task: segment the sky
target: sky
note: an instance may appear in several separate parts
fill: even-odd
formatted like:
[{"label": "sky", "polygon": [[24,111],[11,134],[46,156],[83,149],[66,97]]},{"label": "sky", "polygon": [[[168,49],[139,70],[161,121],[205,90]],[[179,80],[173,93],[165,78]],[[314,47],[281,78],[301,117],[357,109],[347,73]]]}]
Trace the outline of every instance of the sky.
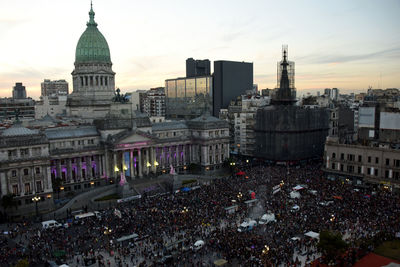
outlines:
[{"label": "sky", "polygon": [[[124,92],[163,86],[166,79],[185,77],[185,62],[186,58],[253,62],[254,80],[259,89],[276,87],[277,62],[281,60],[282,45],[287,44],[289,48],[289,59],[296,64],[296,87],[299,92],[310,92],[336,87],[342,92],[365,91],[370,86],[374,88],[400,88],[400,0],[314,0],[271,1],[267,0],[167,0],[93,0],[96,21],[110,48],[113,69],[116,74],[116,86]],[[26,87],[28,96],[37,99],[40,95],[40,83],[45,79],[67,79],[72,92],[71,75],[74,67],[75,49],[80,36],[86,28],[86,23],[89,19],[90,0],[0,0],[0,97],[10,97],[15,82],[22,82]]]}]

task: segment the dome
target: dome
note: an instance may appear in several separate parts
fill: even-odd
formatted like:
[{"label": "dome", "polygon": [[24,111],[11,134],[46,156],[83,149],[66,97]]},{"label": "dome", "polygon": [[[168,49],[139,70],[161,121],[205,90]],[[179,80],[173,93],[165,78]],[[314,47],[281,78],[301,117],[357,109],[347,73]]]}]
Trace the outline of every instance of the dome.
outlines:
[{"label": "dome", "polygon": [[97,28],[97,24],[94,20],[95,13],[91,7],[89,14],[90,19],[88,23],[86,29],[81,36],[78,42],[76,49],[75,59],[75,63],[87,63],[91,62],[102,63],[111,63],[109,47],[105,38],[102,34]]}]

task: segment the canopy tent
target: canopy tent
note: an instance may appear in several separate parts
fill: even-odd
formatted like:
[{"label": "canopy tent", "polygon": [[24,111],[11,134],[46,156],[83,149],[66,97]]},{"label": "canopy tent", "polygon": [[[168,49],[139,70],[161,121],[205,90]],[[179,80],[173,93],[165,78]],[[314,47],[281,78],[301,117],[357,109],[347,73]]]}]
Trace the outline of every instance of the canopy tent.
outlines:
[{"label": "canopy tent", "polygon": [[305,236],[308,236],[312,238],[316,238],[319,239],[319,233],[313,232],[314,231],[310,231],[306,233]]},{"label": "canopy tent", "polygon": [[240,171],[235,174],[241,176],[245,175],[245,172],[244,171]]},{"label": "canopy tent", "polygon": [[118,242],[122,242],[130,239],[136,238],[139,236],[135,233],[133,233],[133,234],[125,236],[122,237],[117,239]]},{"label": "canopy tent", "polygon": [[300,240],[300,238],[298,237],[292,237],[291,240],[296,241],[296,240]]},{"label": "canopy tent", "polygon": [[290,194],[290,198],[294,199],[299,198],[300,198],[300,193],[296,191],[292,191]]},{"label": "canopy tent", "polygon": [[304,189],[305,188],[299,185],[296,185],[298,186],[291,188],[296,191]]},{"label": "canopy tent", "polygon": [[224,259],[217,259],[219,260],[215,260],[214,263],[215,266],[222,266],[228,263],[228,261]]}]

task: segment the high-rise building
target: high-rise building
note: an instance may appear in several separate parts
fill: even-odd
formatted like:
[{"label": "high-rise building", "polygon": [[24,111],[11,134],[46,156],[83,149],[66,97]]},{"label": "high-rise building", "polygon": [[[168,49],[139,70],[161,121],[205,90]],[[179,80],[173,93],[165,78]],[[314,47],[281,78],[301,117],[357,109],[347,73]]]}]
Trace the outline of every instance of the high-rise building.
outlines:
[{"label": "high-rise building", "polygon": [[213,107],[212,111],[214,116],[218,117],[220,109],[224,109],[228,108],[231,100],[235,100],[239,96],[245,94],[246,90],[250,90],[253,89],[253,63],[242,62],[226,61],[214,61],[213,86],[212,96],[213,98]]},{"label": "high-rise building", "polygon": [[183,118],[188,119],[195,118],[203,114],[205,110],[212,112],[213,104],[212,100],[213,88],[212,76],[201,76],[197,77],[169,79],[165,81],[166,107],[166,116],[170,118]]},{"label": "high-rise building", "polygon": [[150,90],[140,93],[139,92],[140,111],[147,114],[150,117],[164,117],[165,115],[165,94],[164,87],[160,87],[156,88],[151,88]]},{"label": "high-rise building", "polygon": [[208,59],[202,60],[195,60],[192,58],[188,58],[186,61],[186,77],[190,77],[205,76],[210,75],[210,62]]},{"label": "high-rise building", "polygon": [[22,84],[17,82],[13,88],[12,94],[12,98],[15,99],[23,99],[27,98],[26,93],[25,85],[24,87]]},{"label": "high-rise building", "polygon": [[95,13],[91,7],[89,14],[89,21],[86,29],[80,38],[76,47],[75,60],[75,67],[72,73],[73,83],[73,92],[69,95],[67,100],[68,114],[74,116],[80,116],[84,118],[96,118],[103,117],[109,112],[111,103],[115,93],[115,73],[112,69],[112,65],[109,47],[106,40],[97,27],[97,24],[94,19]]},{"label": "high-rise building", "polygon": [[69,91],[68,86],[68,82],[67,82],[64,80],[56,80],[52,81],[48,79],[45,79],[44,82],[41,83],[41,96],[49,96],[68,95]]}]

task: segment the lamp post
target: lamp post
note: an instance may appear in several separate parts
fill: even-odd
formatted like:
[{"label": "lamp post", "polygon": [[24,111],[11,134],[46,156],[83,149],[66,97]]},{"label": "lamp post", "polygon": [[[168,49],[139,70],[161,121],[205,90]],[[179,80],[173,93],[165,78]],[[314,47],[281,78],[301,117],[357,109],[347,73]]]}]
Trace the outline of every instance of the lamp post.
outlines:
[{"label": "lamp post", "polygon": [[32,199],[33,202],[35,202],[36,213],[36,217],[38,217],[38,201],[40,201],[41,197],[39,196],[34,196]]}]

